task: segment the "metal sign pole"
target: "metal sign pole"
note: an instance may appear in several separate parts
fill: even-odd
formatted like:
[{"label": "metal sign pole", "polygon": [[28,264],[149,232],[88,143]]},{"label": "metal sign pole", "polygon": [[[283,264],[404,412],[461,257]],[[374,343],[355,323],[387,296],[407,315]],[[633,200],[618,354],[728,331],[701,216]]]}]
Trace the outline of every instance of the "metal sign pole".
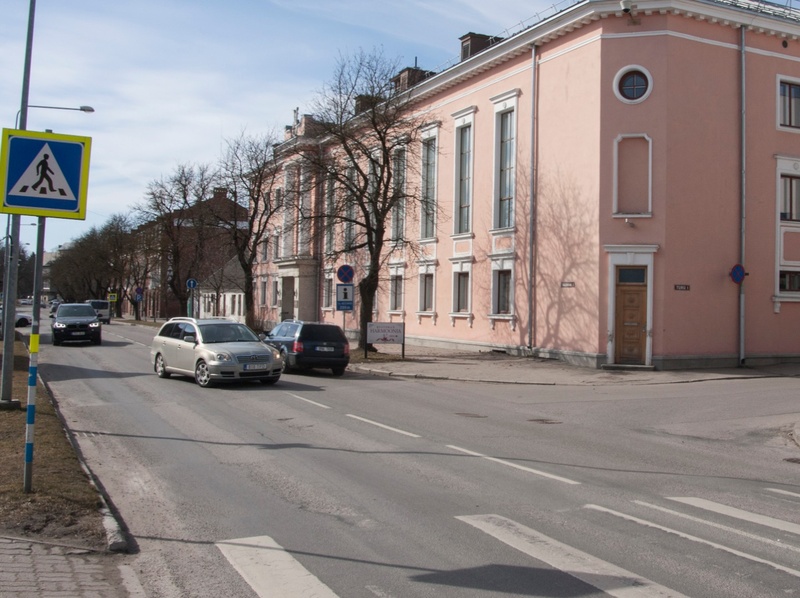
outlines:
[{"label": "metal sign pole", "polygon": [[33,301],[33,314],[32,327],[29,344],[30,357],[28,383],[26,433],[24,472],[24,485],[23,492],[30,493],[32,489],[32,482],[34,439],[34,432],[36,405],[36,395],[38,376],[38,363],[40,339],[39,329],[40,325],[41,299],[42,291],[44,242],[46,217],[39,217],[38,223],[37,247],[34,280]]}]

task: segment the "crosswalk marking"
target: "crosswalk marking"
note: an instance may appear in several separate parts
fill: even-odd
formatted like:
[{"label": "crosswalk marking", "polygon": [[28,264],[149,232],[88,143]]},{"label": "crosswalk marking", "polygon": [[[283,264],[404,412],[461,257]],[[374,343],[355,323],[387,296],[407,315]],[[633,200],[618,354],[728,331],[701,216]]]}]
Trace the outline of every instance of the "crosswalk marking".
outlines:
[{"label": "crosswalk marking", "polygon": [[512,520],[498,515],[488,514],[486,515],[460,516],[455,519],[465,522],[510,546],[530,556],[570,575],[617,598],[687,598],[681,594],[560,542]]},{"label": "crosswalk marking", "polygon": [[666,497],[671,500],[738,519],[784,531],[800,535],[800,525],[753,513],[725,505],[700,498],[688,497]]},{"label": "crosswalk marking", "polygon": [[216,542],[217,547],[258,596],[262,598],[337,598],[337,595],[313,575],[269,536],[261,536]]},{"label": "crosswalk marking", "polygon": [[712,547],[758,563],[764,564],[791,575],[800,578],[800,571],[793,569],[729,547],[713,542],[667,527],[630,515],[619,512],[603,507],[597,505],[587,504],[584,508],[606,513],[653,529],[657,529],[697,543],[704,544]]},{"label": "crosswalk marking", "polygon": [[693,522],[703,524],[727,532],[739,535],[746,538],[762,542],[778,548],[784,549],[800,553],[800,548],[781,542],[766,538],[727,526],[679,512],[663,507],[634,499],[633,503],[649,508],[660,511],[667,514],[685,519]]}]

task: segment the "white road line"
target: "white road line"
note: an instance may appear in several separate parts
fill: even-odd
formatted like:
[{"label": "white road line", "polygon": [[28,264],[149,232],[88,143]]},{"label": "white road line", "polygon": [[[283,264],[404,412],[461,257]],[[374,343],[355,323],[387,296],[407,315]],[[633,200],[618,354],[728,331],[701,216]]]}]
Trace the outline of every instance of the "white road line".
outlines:
[{"label": "white road line", "polygon": [[261,536],[223,541],[216,544],[220,551],[260,598],[337,598],[337,595],[313,575],[269,536]]},{"label": "white road line", "polygon": [[396,428],[391,427],[387,425],[364,418],[351,414],[345,414],[349,417],[384,429],[400,434],[415,438],[419,438],[422,436],[409,432]]},{"label": "white road line", "polygon": [[766,488],[766,490],[772,492],[780,494],[797,498],[800,498],[800,494],[787,491],[779,489],[771,488]]},{"label": "white road line", "polygon": [[687,497],[665,497],[671,500],[738,519],[784,531],[791,533],[800,535],[800,525],[765,516],[760,515],[722,504],[706,500],[701,498]]},{"label": "white road line", "polygon": [[289,392],[285,392],[290,396],[297,399],[301,400],[316,406],[325,409],[329,409],[332,407],[303,397]]},{"label": "white road line", "polygon": [[699,518],[686,514],[663,507],[634,499],[633,503],[637,504],[697,523],[700,523],[718,529],[745,537],[749,539],[760,541],[775,547],[789,550],[800,553],[800,548],[781,542],[759,536],[734,528]]},{"label": "white road line", "polygon": [[565,483],[575,485],[580,485],[580,482],[524,466],[505,460],[492,457],[453,445],[447,445],[448,448],[485,459],[494,462],[537,475]]},{"label": "white road line", "polygon": [[653,598],[658,597],[687,598],[681,594],[558,541],[510,519],[497,515],[460,516],[455,518],[471,525],[510,546],[526,554],[617,598]]},{"label": "white road line", "polygon": [[723,545],[694,536],[645,520],[596,505],[586,504],[584,508],[590,509],[602,512],[648,527],[672,534],[685,539],[712,547],[755,562],[767,565],[775,569],[800,578],[800,571],[786,567],[781,565],[728,547]]}]

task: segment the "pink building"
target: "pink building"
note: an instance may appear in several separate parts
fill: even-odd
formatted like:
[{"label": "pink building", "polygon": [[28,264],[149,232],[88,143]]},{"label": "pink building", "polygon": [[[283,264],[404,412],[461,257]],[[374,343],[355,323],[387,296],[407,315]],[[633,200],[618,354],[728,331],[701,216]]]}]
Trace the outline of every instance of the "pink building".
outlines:
[{"label": "pink building", "polygon": [[[422,136],[421,188],[432,188],[440,211],[433,223],[417,215],[406,220],[419,239],[420,254],[399,253],[389,259],[374,321],[405,322],[407,342],[552,357],[588,365],[652,366],[660,369],[754,364],[800,359],[800,11],[749,0],[646,0],[635,3],[585,0],[502,41],[471,34],[462,37],[462,62],[413,86],[418,109],[431,114]],[[265,324],[289,317],[336,322],[352,333],[357,324],[352,313],[336,312],[336,268],[344,262],[329,263],[304,226],[288,227],[291,216],[261,263],[258,295]],[[303,138],[305,119],[289,131],[290,138]]]}]

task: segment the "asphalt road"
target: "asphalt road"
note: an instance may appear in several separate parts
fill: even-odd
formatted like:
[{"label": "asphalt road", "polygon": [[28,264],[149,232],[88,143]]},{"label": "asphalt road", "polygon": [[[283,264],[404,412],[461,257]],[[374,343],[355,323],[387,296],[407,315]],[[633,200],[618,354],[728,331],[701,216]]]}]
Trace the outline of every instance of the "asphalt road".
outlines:
[{"label": "asphalt road", "polygon": [[131,536],[134,553],[124,558],[148,597],[223,596],[325,596],[385,598],[538,596],[557,597],[609,596],[782,597],[800,594],[800,465],[786,460],[800,456],[785,436],[784,423],[797,414],[798,380],[782,378],[651,386],[528,387],[386,378],[352,373],[336,379],[329,374],[287,375],[273,388],[252,384],[202,389],[186,378],[157,379],[148,358],[153,329],[116,323],[104,327],[103,345],[50,346],[44,332],[39,371],[52,389],[88,463],[105,488]]}]

